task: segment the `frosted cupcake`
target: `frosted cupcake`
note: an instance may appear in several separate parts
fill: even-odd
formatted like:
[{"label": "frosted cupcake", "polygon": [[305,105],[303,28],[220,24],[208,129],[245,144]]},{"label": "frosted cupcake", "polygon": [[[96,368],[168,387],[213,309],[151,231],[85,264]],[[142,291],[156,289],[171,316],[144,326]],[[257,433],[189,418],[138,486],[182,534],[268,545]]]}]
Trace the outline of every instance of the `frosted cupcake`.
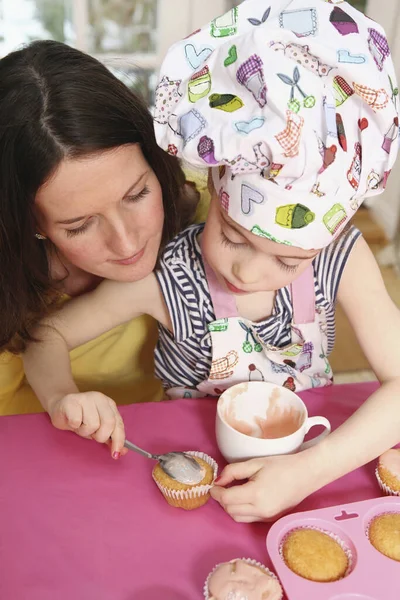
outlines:
[{"label": "frosted cupcake", "polygon": [[381,488],[385,494],[390,495],[400,496],[400,449],[391,449],[384,453],[379,459],[376,471],[376,477]]},{"label": "frosted cupcake", "polygon": [[198,508],[206,503],[210,497],[209,493],[216,477],[218,469],[217,463],[210,457],[202,452],[185,452],[194,457],[201,467],[203,476],[200,482],[194,483],[187,480],[183,483],[172,478],[163,471],[159,463],[154,467],[152,475],[154,480],[164,497],[171,506],[182,508],[186,510],[190,510]]},{"label": "frosted cupcake", "polygon": [[207,579],[204,589],[204,596],[206,600],[239,600],[243,599],[250,600],[281,600],[283,595],[281,586],[276,576],[264,566],[260,563],[249,559],[236,559],[229,562],[217,565]]}]

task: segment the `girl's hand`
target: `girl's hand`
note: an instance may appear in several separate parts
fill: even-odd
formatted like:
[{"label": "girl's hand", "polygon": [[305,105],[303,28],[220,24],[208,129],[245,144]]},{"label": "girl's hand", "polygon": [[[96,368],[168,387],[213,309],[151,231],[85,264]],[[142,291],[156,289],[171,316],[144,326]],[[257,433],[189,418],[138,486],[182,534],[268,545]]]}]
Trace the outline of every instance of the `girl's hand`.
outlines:
[{"label": "girl's hand", "polygon": [[[237,522],[250,522],[275,519],[284,512],[299,504],[302,500],[319,487],[316,472],[309,460],[310,455],[308,450],[297,454],[253,459],[248,461],[229,465],[223,470],[211,491],[212,497],[217,500],[229,515]],[[235,481],[246,480],[246,483],[228,488],[225,487]]]},{"label": "girl's hand", "polygon": [[100,443],[108,443],[113,458],[117,459],[128,451],[124,448],[125,434],[123,420],[114,401],[100,392],[71,393],[58,399],[50,405],[48,411],[53,425],[58,429],[73,431],[82,437],[96,440]]}]

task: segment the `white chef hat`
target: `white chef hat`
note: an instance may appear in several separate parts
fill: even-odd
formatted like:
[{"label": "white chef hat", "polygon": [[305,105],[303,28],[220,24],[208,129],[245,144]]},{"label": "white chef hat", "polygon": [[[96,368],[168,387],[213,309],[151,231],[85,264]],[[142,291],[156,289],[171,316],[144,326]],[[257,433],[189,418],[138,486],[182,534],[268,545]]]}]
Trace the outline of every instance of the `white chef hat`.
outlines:
[{"label": "white chef hat", "polygon": [[325,247],[338,235],[365,198],[383,192],[398,151],[398,122],[396,78],[388,44],[382,28],[345,2],[314,0],[312,9],[308,0],[271,0],[271,7],[263,0],[247,0],[170,49],[162,66],[156,97],[154,118],[157,141],[162,148],[196,166],[212,167],[213,181],[223,207],[232,219],[256,235],[306,249]]}]

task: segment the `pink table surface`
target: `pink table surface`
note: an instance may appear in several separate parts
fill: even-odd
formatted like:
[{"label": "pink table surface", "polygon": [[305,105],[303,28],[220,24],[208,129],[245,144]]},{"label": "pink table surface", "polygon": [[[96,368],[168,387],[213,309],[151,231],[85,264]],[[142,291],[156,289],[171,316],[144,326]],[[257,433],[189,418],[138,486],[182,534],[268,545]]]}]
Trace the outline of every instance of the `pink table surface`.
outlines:
[{"label": "pink table surface", "polygon": [[[252,557],[270,566],[265,544],[269,524],[237,524],[212,500],[203,508],[190,512],[169,507],[151,479],[152,462],[132,453],[119,462],[112,461],[104,447],[70,433],[54,430],[45,415],[26,415],[0,418],[0,599],[7,600],[201,600],[204,579],[216,563],[238,557]],[[214,434],[215,399],[170,401],[157,404],[132,405],[120,408],[126,423],[127,438],[154,452],[174,450],[198,449],[212,455],[222,467],[224,463],[217,449]],[[376,384],[356,384],[313,390],[302,394],[311,415],[322,414],[329,418],[334,428],[344,421],[376,388]],[[380,496],[371,464],[326,487],[303,502],[297,510],[305,510]]]}]

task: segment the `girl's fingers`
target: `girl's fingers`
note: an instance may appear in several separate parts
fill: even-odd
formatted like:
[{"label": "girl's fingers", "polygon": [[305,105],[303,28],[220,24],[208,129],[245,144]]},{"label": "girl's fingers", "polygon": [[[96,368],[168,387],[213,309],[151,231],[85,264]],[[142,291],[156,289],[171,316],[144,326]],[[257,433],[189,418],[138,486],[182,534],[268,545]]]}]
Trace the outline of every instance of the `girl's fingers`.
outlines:
[{"label": "girl's fingers", "polygon": [[106,402],[98,406],[97,409],[99,421],[100,424],[97,430],[92,434],[92,438],[96,441],[100,443],[105,443],[111,436],[114,430],[116,423],[116,418],[115,413],[110,403]]},{"label": "girl's fingers", "polygon": [[254,494],[254,482],[250,482],[240,485],[234,486],[230,488],[222,488],[219,486],[214,486],[210,492],[211,496],[222,505],[227,512],[229,513],[233,506],[248,505],[253,504]]},{"label": "girl's fingers", "polygon": [[[126,455],[129,451],[127,448],[123,447],[120,452],[120,455],[121,457]],[[110,438],[106,443],[106,444],[110,450],[110,451],[112,455],[111,449],[112,451],[112,439]],[[115,459],[117,459],[117,456],[115,456]]]},{"label": "girl's fingers", "polygon": [[98,430],[100,426],[100,418],[96,404],[92,401],[86,401],[82,406],[83,415],[82,422],[81,426],[76,431],[77,434],[83,437],[92,437]]},{"label": "girl's fingers", "polygon": [[239,523],[250,523],[262,521],[264,519],[262,519],[258,516],[240,516],[238,517],[233,517],[234,520]]},{"label": "girl's fingers", "polygon": [[60,402],[57,409],[51,417],[54,426],[60,429],[68,430],[72,430],[80,436],[87,439],[92,439],[100,443],[106,443],[110,448],[113,458],[118,458],[125,455],[128,451],[124,446],[125,438],[125,432],[123,420],[114,401],[102,394],[97,392],[90,392],[82,394],[73,394],[65,396]]},{"label": "girl's fingers", "polygon": [[65,412],[65,419],[69,429],[76,430],[81,427],[83,420],[83,414],[82,407],[78,404],[74,404],[66,407]]},{"label": "girl's fingers", "polygon": [[234,520],[238,520],[240,518],[245,518],[249,517],[253,518],[257,517],[257,512],[255,508],[252,504],[242,504],[238,505],[232,505],[227,508],[226,511]]},{"label": "girl's fingers", "polygon": [[59,429],[76,431],[82,425],[83,415],[81,404],[75,400],[67,396],[63,401],[59,403],[58,408],[51,415],[51,419],[54,426]]},{"label": "girl's fingers", "polygon": [[256,474],[260,470],[261,466],[257,459],[255,459],[242,462],[238,463],[230,464],[225,467],[220,475],[215,482],[215,485],[218,486],[224,487],[232,482],[237,481],[248,479]]},{"label": "girl's fingers", "polygon": [[115,424],[113,432],[111,434],[111,454],[114,459],[118,459],[120,456],[125,455],[128,450],[124,448],[125,436],[125,430],[123,421],[121,416],[116,406],[114,414],[115,418]]}]

